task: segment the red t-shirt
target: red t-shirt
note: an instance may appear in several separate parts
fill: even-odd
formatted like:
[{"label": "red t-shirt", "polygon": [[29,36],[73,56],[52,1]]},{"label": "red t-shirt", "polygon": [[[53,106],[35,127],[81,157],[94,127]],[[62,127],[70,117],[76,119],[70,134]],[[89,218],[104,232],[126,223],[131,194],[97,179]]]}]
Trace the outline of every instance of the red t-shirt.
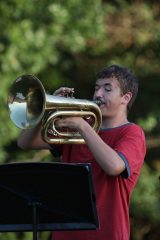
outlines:
[{"label": "red t-shirt", "polygon": [[96,230],[57,231],[53,231],[53,240],[129,240],[130,234],[129,209],[130,196],[138,179],[144,160],[146,149],[144,132],[140,127],[135,124],[130,123],[119,127],[101,130],[99,133],[100,137],[120,155],[124,161],[127,169],[119,176],[108,176],[102,169],[95,160],[86,144],[75,145],[77,144],[69,145],[58,145],[52,152],[58,151],[62,156],[63,162],[70,163],[91,163],[95,194],[96,194],[96,202],[99,220],[100,228]]}]

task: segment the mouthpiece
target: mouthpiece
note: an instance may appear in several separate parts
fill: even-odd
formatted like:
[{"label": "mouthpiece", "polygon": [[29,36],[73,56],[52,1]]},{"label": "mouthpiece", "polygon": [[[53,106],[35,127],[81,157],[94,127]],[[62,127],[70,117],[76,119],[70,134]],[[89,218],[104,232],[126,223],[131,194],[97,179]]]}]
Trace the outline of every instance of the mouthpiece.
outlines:
[{"label": "mouthpiece", "polygon": [[96,103],[99,107],[101,103],[101,101],[97,99],[92,102]]}]

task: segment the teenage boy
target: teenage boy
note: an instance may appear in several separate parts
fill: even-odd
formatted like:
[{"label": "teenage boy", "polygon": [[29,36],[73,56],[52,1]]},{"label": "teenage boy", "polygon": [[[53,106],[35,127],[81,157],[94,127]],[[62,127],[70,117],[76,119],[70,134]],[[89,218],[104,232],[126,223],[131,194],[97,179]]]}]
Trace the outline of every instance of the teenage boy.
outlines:
[{"label": "teenage boy", "polygon": [[[92,127],[82,117],[68,117],[60,119],[56,122],[58,127],[66,127],[77,130],[85,140],[85,144],[78,144],[50,145],[42,141],[40,131],[41,127],[40,125],[33,129],[23,131],[18,140],[18,145],[24,149],[50,149],[53,155],[57,155],[61,156],[62,161],[66,163],[91,163],[93,179],[96,196],[96,202],[99,218],[100,228],[96,230],[58,231],[53,231],[53,240],[129,240],[130,236],[129,206],[131,194],[137,182],[144,161],[146,150],[144,131],[137,125],[128,121],[128,113],[135,99],[138,92],[138,81],[134,74],[129,69],[117,65],[113,65],[98,71],[93,100],[98,100],[100,109],[102,114],[102,125],[99,133],[96,133]],[[61,88],[55,91],[54,95],[62,96],[74,90],[70,88]]]}]

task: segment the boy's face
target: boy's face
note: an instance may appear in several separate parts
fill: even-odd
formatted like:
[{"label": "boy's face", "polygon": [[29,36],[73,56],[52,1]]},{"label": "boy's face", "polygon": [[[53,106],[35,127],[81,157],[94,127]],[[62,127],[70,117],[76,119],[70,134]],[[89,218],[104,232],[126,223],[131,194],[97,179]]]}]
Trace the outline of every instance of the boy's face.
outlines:
[{"label": "boy's face", "polygon": [[99,106],[101,110],[103,118],[104,117],[113,117],[117,115],[122,108],[125,109],[127,108],[127,104],[124,98],[126,96],[121,94],[120,84],[119,83],[115,77],[111,77],[111,78],[98,79],[96,82],[95,86],[95,90],[93,98],[93,100],[100,100],[100,104]]}]

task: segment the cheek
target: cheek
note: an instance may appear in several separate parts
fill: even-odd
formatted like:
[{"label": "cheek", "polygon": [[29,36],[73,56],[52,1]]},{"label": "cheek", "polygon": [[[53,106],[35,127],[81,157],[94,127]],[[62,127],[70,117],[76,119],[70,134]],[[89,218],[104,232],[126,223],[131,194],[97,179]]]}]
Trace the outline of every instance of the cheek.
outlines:
[{"label": "cheek", "polygon": [[93,101],[95,98],[95,92],[93,95]]},{"label": "cheek", "polygon": [[106,98],[107,102],[106,100],[107,104],[107,106],[111,108],[117,108],[121,103],[121,99],[119,97],[115,96],[108,96],[107,100]]}]

